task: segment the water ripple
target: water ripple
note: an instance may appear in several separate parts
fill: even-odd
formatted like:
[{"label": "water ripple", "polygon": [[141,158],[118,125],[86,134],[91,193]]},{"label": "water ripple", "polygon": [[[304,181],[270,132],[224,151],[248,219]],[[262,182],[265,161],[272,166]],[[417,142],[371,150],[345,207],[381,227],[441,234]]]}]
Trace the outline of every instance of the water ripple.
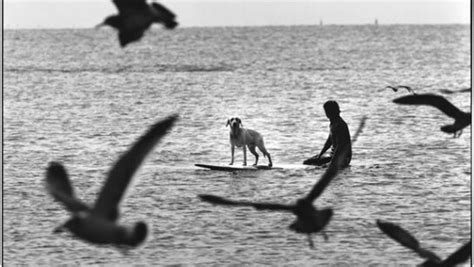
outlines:
[{"label": "water ripple", "polygon": [[[261,265],[315,266],[347,263],[360,266],[402,263],[413,265],[421,263],[414,255],[382,234],[375,224],[376,218],[393,221],[412,231],[423,244],[445,257],[470,237],[471,129],[467,127],[461,137],[455,139],[438,130],[448,119],[439,111],[427,106],[413,107],[395,105],[390,101],[401,94],[381,89],[390,84],[408,84],[421,93],[431,92],[435,88],[462,88],[470,86],[470,27],[459,25],[433,26],[333,26],[324,27],[301,26],[295,27],[187,28],[172,32],[153,30],[142,41],[127,49],[118,49],[115,31],[73,30],[6,30],[4,44],[4,223],[4,261],[9,265]],[[321,168],[306,169],[300,168],[255,172],[219,172],[197,169],[193,163],[229,164],[230,158],[227,118],[239,115],[245,127],[260,131],[275,165],[300,165],[302,160],[319,152],[327,137],[329,124],[321,107],[327,99],[337,100],[350,131],[354,133],[362,117],[367,116],[366,126],[354,145],[352,167],[340,173],[316,202],[317,207],[333,207],[335,214],[327,229],[329,241],[315,235],[316,249],[309,249],[305,236],[286,229],[295,217],[291,214],[254,211],[249,208],[223,208],[201,202],[196,195],[206,193],[241,199],[292,203],[309,191],[323,172]],[[121,224],[130,225],[139,220],[147,221],[151,233],[143,246],[124,254],[109,246],[93,246],[67,235],[52,235],[52,230],[68,218],[68,213],[45,193],[43,181],[47,161],[56,160],[65,164],[79,197],[88,203],[93,203],[111,165],[150,124],[174,112],[182,118],[145,161],[121,206]],[[449,100],[468,111],[471,103],[465,94],[449,95]],[[235,163],[242,164],[242,151],[237,149]]]}]

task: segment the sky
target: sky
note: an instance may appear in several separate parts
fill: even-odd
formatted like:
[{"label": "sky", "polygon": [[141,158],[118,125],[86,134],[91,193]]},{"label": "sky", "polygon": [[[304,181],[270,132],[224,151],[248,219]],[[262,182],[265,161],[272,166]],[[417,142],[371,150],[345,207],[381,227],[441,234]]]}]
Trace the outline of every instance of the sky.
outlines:
[{"label": "sky", "polygon": [[[343,24],[373,24],[376,19],[380,25],[387,24],[470,24],[470,0],[340,0],[235,0],[159,0],[176,14],[181,27],[230,26],[294,25]],[[116,13],[116,9],[111,0],[3,0],[4,6],[4,28],[91,28],[103,21],[106,16]]]}]

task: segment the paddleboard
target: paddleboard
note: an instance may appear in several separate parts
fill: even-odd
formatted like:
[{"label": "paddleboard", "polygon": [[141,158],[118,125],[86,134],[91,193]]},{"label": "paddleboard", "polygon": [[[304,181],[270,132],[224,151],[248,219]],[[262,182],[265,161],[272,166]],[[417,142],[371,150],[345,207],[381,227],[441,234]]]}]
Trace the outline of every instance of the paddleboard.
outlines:
[{"label": "paddleboard", "polygon": [[267,165],[248,166],[226,165],[220,165],[200,164],[195,164],[196,167],[207,168],[205,169],[224,171],[244,171],[248,170],[252,171],[259,170],[270,170],[283,169],[282,167],[274,166],[270,167]]}]

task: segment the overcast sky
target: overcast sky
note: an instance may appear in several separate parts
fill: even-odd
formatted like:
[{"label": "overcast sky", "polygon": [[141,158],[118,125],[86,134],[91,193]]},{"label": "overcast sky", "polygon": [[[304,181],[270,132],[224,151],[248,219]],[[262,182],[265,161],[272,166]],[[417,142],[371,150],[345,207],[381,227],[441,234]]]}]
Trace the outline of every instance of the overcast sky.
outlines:
[{"label": "overcast sky", "polygon": [[[312,25],[317,24],[321,21],[325,24],[373,24],[376,18],[380,24],[446,24],[455,23],[470,24],[470,0],[374,0],[370,1],[352,0],[257,0],[161,0],[160,2],[176,13],[181,27],[204,26],[295,25]],[[4,28],[92,28],[107,16],[117,12],[111,0],[4,0]]]}]

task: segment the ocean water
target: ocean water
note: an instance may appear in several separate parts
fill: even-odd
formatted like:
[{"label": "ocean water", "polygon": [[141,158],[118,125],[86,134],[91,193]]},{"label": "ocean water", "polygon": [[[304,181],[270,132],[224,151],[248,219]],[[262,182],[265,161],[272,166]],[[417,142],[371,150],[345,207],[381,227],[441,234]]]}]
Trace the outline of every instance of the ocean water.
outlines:
[{"label": "ocean water", "polygon": [[[470,29],[468,25],[368,26],[329,26],[182,28],[171,31],[153,29],[139,42],[120,50],[115,32],[109,29],[47,30],[5,30],[4,35],[4,85],[3,256],[5,265],[109,264],[138,265],[291,265],[295,266],[417,264],[423,262],[415,254],[387,237],[376,227],[375,219],[383,219],[399,224],[414,234],[424,246],[444,258],[470,239],[471,177],[471,127],[466,128],[458,139],[439,131],[439,127],[453,121],[432,107],[397,106],[390,101],[408,92],[383,89],[388,85],[409,85],[419,93],[438,93],[441,88],[456,89],[470,87]],[[333,207],[335,214],[326,230],[329,240],[314,235],[315,249],[309,249],[305,236],[291,232],[287,228],[294,218],[292,214],[260,212],[247,208],[222,208],[198,201],[197,194],[216,194],[233,198],[291,203],[308,192],[324,171],[317,168],[297,168],[252,172],[219,172],[195,168],[194,163],[227,164],[231,161],[226,119],[236,116],[242,118],[243,126],[261,132],[275,165],[296,164],[319,152],[327,137],[329,123],[321,106],[329,99],[338,101],[351,133],[355,132],[361,119],[367,115],[366,125],[354,146],[352,166],[339,174],[315,203],[317,207]],[[53,160],[65,163],[79,198],[93,204],[111,165],[152,123],[174,113],[181,115],[178,123],[146,159],[121,205],[121,223],[129,225],[140,220],[147,222],[151,233],[143,245],[126,253],[112,247],[87,244],[67,234],[52,234],[53,229],[68,218],[67,212],[47,194],[44,188],[45,166]],[[471,93],[444,95],[462,110],[470,111]],[[237,149],[235,164],[242,164],[242,151]],[[259,163],[267,164],[262,156]]]}]

